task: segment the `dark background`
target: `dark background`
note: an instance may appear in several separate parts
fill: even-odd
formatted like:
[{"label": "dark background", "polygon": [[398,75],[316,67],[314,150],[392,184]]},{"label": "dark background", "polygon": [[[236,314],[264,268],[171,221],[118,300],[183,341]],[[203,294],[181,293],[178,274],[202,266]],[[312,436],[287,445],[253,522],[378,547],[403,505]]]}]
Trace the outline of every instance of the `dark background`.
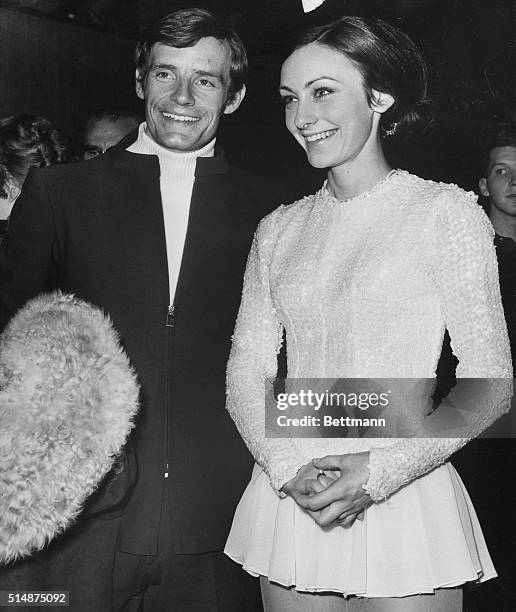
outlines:
[{"label": "dark background", "polygon": [[514,118],[515,71],[514,66],[515,11],[513,0],[360,0],[327,0],[319,9],[304,15],[301,0],[218,0],[191,2],[168,0],[0,0],[0,116],[28,112],[41,114],[55,121],[71,138],[77,148],[80,142],[80,132],[88,116],[101,107],[128,107],[144,112],[134,93],[132,56],[135,42],[141,29],[157,17],[184,6],[203,6],[226,16],[239,31],[248,47],[251,67],[247,98],[238,113],[225,119],[220,138],[233,161],[273,176],[281,176],[295,180],[303,191],[312,191],[320,182],[320,173],[309,170],[302,153],[290,139],[282,123],[282,112],[277,100],[278,72],[289,38],[299,27],[346,13],[379,16],[404,28],[422,48],[430,68],[430,94],[434,101],[437,120],[431,134],[408,143],[392,139],[386,148],[392,163],[430,178],[458,183],[469,190],[476,187],[481,136],[492,122]]},{"label": "dark background", "polygon": [[[410,141],[391,139],[385,145],[392,165],[402,167],[428,178],[456,183],[467,189],[476,190],[483,137],[496,122],[515,120],[515,8],[513,0],[328,0],[315,12],[304,15],[301,0],[221,0],[185,2],[158,0],[0,0],[0,117],[27,112],[47,116],[68,135],[78,152],[81,131],[88,116],[102,107],[125,107],[144,112],[134,93],[134,67],[132,61],[134,45],[142,28],[159,16],[185,6],[203,6],[228,17],[244,39],[249,51],[251,69],[246,100],[237,113],[225,119],[219,137],[233,163],[294,182],[303,194],[319,188],[323,174],[308,167],[305,156],[285,130],[276,92],[279,70],[289,38],[301,26],[346,14],[377,15],[404,28],[420,46],[429,65],[431,96],[434,102],[436,120],[432,132]],[[514,612],[516,608],[516,516],[514,499],[516,457],[514,440],[476,440],[453,458],[476,506],[500,578],[485,585],[466,587],[465,612]]]}]

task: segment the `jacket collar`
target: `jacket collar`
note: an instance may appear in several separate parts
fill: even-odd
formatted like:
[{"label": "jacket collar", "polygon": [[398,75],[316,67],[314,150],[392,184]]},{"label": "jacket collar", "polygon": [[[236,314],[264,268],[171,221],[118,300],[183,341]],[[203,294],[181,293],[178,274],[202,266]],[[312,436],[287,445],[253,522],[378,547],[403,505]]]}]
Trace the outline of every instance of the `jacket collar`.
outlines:
[{"label": "jacket collar", "polygon": [[[126,150],[136,139],[138,134],[138,127],[131,132],[115,146],[106,152],[105,156],[115,165],[130,173],[149,174],[159,177],[159,164],[157,156],[153,155],[146,155],[133,153]],[[199,177],[227,173],[229,166],[222,148],[216,145],[215,150],[215,155],[212,157],[202,157],[198,158],[196,164],[195,177]]]}]

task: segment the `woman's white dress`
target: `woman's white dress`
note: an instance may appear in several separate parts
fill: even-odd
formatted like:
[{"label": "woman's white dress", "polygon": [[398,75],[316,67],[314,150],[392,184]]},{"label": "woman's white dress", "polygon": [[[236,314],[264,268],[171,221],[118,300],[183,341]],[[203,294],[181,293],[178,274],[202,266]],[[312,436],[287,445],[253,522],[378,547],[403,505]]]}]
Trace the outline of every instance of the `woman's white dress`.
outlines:
[{"label": "woman's white dress", "polygon": [[[434,378],[445,328],[449,329],[453,350],[459,360],[457,377],[512,377],[509,346],[499,290],[492,226],[472,195],[455,186],[427,181],[403,171],[396,171],[366,194],[342,202],[330,196],[325,186],[316,194],[275,210],[260,223],[250,252],[228,370],[228,410],[257,462],[250,482],[237,509],[225,552],[252,574],[268,576],[271,581],[309,591],[333,591],[370,597],[389,597],[431,592],[436,588],[455,586],[471,580],[486,580],[496,575],[474,510],[461,480],[446,459],[503,411],[505,398],[486,406],[462,438],[375,439],[353,438],[266,438],[264,424],[265,384],[275,375],[283,328],[286,328],[289,378]],[[367,509],[364,522],[356,521],[351,529],[337,527],[322,529],[290,499],[277,491],[314,457],[358,452],[370,450],[368,492],[376,503]]]}]

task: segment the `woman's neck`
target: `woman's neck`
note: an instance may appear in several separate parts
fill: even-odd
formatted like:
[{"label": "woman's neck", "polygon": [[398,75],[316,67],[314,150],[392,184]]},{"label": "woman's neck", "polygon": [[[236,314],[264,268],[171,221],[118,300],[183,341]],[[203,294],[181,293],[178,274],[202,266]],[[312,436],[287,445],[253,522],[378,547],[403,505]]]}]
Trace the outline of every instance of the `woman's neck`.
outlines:
[{"label": "woman's neck", "polygon": [[328,172],[328,191],[339,200],[343,200],[353,198],[372,189],[375,185],[386,177],[392,169],[386,160],[381,149],[374,155],[368,156],[368,159],[364,159],[360,156],[353,160],[347,163],[331,169]]}]

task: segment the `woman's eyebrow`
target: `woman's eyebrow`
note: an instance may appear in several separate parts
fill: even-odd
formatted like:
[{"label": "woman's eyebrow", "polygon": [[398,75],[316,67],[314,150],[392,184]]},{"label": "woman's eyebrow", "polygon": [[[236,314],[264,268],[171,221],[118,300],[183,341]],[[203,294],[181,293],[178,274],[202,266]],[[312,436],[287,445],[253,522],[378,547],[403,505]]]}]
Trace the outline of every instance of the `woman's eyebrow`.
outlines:
[{"label": "woman's eyebrow", "polygon": [[329,76],[323,75],[322,75],[305,83],[305,88],[307,88],[314,84],[316,82],[320,80],[330,80],[334,82],[338,81],[334,78]]},{"label": "woman's eyebrow", "polygon": [[[335,78],[323,75],[304,83],[304,88],[308,88],[318,81],[321,80],[330,80],[334,82],[339,82]],[[291,88],[286,85],[280,85],[279,89],[282,90],[282,89],[287,90],[293,92]]]}]

